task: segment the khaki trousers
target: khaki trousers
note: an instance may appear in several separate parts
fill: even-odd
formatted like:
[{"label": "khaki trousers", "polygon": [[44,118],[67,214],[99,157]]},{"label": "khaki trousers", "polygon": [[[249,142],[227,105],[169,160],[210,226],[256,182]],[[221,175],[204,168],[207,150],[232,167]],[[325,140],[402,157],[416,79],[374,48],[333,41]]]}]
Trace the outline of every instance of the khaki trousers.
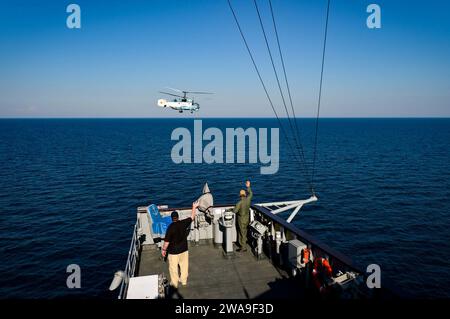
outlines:
[{"label": "khaki trousers", "polygon": [[[188,271],[189,261],[189,257],[188,250],[184,252],[179,254],[168,254],[169,272],[170,273],[171,285],[177,289],[179,281],[184,285],[188,284],[187,283]],[[180,276],[179,274],[178,265],[180,268]]]}]

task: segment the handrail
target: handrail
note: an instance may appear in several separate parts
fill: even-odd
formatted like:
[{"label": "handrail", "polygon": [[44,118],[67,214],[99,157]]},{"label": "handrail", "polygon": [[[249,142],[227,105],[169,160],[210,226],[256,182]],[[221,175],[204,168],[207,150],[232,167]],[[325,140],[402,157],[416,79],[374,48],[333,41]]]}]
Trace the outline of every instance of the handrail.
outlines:
[{"label": "handrail", "polygon": [[251,205],[251,208],[262,214],[266,217],[277,223],[285,229],[288,230],[297,236],[298,238],[306,243],[316,247],[328,255],[333,257],[342,262],[351,269],[360,273],[364,273],[359,267],[355,265],[351,259],[318,240],[309,234],[301,230],[294,225],[288,222],[282,218],[278,215],[273,214],[269,208],[265,207],[257,204],[255,205]]},{"label": "handrail", "polygon": [[[330,247],[326,244],[315,238],[311,235],[301,230],[294,225],[286,221],[278,215],[274,215],[272,211],[264,206],[272,206],[265,204],[255,204],[250,207],[280,225],[280,226],[296,235],[298,239],[317,248],[342,263],[350,269],[359,273],[365,276],[366,272],[354,263],[350,258]],[[394,296],[398,296],[407,297],[409,294],[395,286],[388,280],[385,279],[383,283],[383,287],[385,291],[389,291]],[[296,201],[285,202],[291,204]]]},{"label": "handrail", "polygon": [[136,268],[136,262],[139,252],[140,246],[140,242],[138,238],[137,228],[137,221],[134,227],[133,232],[133,236],[128,254],[127,261],[124,273],[125,273],[125,277],[122,281],[119,294],[117,299],[122,299],[126,298],[125,293],[127,291],[129,280],[130,278],[134,277]]}]

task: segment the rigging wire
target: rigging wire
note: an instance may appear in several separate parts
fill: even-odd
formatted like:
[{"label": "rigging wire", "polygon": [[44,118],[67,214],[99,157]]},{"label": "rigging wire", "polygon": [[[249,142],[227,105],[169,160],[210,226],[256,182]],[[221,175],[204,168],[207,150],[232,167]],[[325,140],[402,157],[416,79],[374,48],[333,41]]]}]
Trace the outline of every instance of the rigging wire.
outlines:
[{"label": "rigging wire", "polygon": [[301,135],[300,130],[297,124],[297,119],[295,111],[293,104],[290,88],[290,87],[285,66],[284,59],[282,52],[279,38],[273,9],[271,0],[269,0],[270,9],[274,28],[275,33],[277,41],[278,49],[280,57],[285,80],[289,99],[292,112],[294,119],[294,124],[298,138],[298,139],[300,146],[300,153],[303,161],[305,165],[305,169],[307,170],[306,165],[307,164],[305,158],[303,146],[301,142]]},{"label": "rigging wire", "polygon": [[[262,20],[260,12],[256,0],[253,0],[258,17],[263,34],[265,42],[269,55],[277,83],[282,100],[287,116],[289,126],[293,134],[296,146],[300,156],[303,160],[299,163],[303,164],[302,169],[304,170],[304,174],[307,175],[307,170],[305,160],[304,162],[304,155],[299,150],[303,150],[297,138],[297,134],[295,134],[294,127],[292,124],[291,118],[287,107],[283,92],[278,75],[274,62],[272,54],[268,41],[264,26]],[[312,191],[312,184],[311,186],[310,181],[307,177],[306,179]],[[279,46],[279,41],[278,44]]]},{"label": "rigging wire", "polygon": [[240,25],[234,10],[231,4],[230,0],[227,0],[228,4],[233,15],[235,21],[248,53],[251,59],[256,72],[261,83],[267,98],[276,117],[279,125],[282,131],[284,138],[288,145],[290,150],[295,158],[300,165],[301,163],[296,153],[293,149],[287,134],[278,115],[268,92],[265,84],[262,78],[252,53]]},{"label": "rigging wire", "polygon": [[[311,184],[313,185],[314,182],[315,166],[317,154],[317,144],[318,136],[319,120],[321,101],[322,89],[323,79],[324,67],[326,48],[327,40],[328,26],[329,18],[330,0],[328,0],[326,18],[325,29],[323,46],[322,59],[321,71],[320,80],[317,111],[315,127],[315,131],[314,148],[312,168],[311,177]],[[313,191],[314,194],[314,188]]]},{"label": "rigging wire", "polygon": [[[300,141],[301,139],[300,131],[296,121],[296,117],[291,94],[280,43],[275,21],[271,0],[269,2],[273,22],[284,75],[290,103],[294,118],[294,122],[296,129],[297,135],[294,135],[295,140],[300,151],[300,156],[303,161],[304,168],[301,166],[302,162],[298,156],[299,155],[293,149],[289,139],[277,113],[258,68],[240,25],[234,10],[231,4],[230,0],[227,1],[235,21],[259,79],[262,85],[267,98],[276,117],[285,139],[294,157],[298,162],[301,168],[307,169],[303,147]],[[316,119],[315,123],[314,146],[313,157],[311,171],[311,179],[308,181],[313,195],[315,195],[314,190],[314,186],[315,166],[317,158],[317,147],[319,123],[322,90],[326,48],[328,31],[330,4],[331,0],[327,0],[327,6],[326,19],[323,46],[320,79]],[[282,98],[291,129],[293,132],[290,116],[286,104],[274,63],[263,24],[256,1],[254,0],[254,2],[259,19],[263,32],[269,54]]]}]

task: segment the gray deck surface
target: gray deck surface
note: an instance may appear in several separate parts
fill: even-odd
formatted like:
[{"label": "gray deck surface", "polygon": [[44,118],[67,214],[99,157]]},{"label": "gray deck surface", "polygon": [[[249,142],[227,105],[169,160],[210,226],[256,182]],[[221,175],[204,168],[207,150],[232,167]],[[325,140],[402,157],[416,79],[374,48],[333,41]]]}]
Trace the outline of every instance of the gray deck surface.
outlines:
[{"label": "gray deck surface", "polygon": [[[209,299],[260,298],[298,298],[302,296],[301,286],[290,279],[284,277],[267,259],[257,260],[249,250],[244,253],[236,253],[235,257],[230,259],[224,258],[222,248],[215,248],[211,243],[203,243],[196,245],[189,243],[189,272],[188,283],[186,287],[179,287],[178,291],[172,292],[172,298],[203,299]],[[142,250],[138,276],[165,273],[169,279],[168,264],[160,259],[160,250],[154,249]]]}]

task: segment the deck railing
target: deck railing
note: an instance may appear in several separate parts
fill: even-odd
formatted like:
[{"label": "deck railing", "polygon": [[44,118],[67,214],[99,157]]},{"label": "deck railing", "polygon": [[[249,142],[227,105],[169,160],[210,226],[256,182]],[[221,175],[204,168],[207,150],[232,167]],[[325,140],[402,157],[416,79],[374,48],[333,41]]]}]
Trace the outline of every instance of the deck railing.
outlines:
[{"label": "deck railing", "polygon": [[318,240],[312,236],[296,227],[295,225],[283,219],[279,215],[275,214],[263,204],[256,204],[251,206],[253,210],[269,219],[274,223],[278,225],[284,232],[288,231],[296,236],[296,238],[307,244],[311,246],[312,250],[320,251],[324,254],[334,259],[334,261],[339,263],[344,266],[350,270],[363,274],[362,269],[355,265],[351,259],[339,252],[333,249],[326,244]]},{"label": "deck railing", "polygon": [[124,273],[125,273],[125,277],[122,281],[119,294],[117,299],[125,299],[128,288],[129,279],[135,276],[137,261],[139,257],[140,246],[140,242],[138,232],[138,221],[134,227],[133,231],[133,235],[130,247],[128,254],[127,261]]}]

